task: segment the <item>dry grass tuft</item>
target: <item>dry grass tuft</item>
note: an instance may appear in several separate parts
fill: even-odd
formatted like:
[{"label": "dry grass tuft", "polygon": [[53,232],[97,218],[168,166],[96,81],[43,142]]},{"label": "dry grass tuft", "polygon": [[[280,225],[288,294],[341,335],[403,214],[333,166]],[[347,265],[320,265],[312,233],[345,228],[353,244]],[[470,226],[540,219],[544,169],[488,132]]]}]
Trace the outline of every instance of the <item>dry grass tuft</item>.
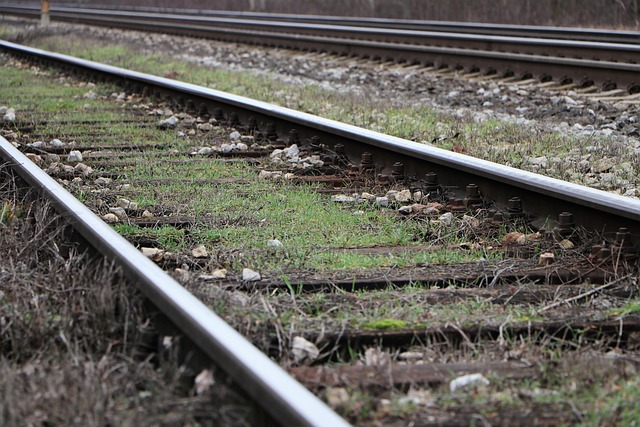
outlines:
[{"label": "dry grass tuft", "polygon": [[6,166],[0,165],[0,205],[5,207],[0,229],[0,425],[155,425],[169,424],[188,425],[248,425],[246,408],[235,403],[233,394],[226,388],[215,387],[209,392],[197,396],[191,381],[173,357],[156,357],[155,353],[139,345],[149,333],[148,316],[142,308],[142,298],[113,265],[95,259],[67,238],[68,228],[47,202],[38,198],[15,177]]}]

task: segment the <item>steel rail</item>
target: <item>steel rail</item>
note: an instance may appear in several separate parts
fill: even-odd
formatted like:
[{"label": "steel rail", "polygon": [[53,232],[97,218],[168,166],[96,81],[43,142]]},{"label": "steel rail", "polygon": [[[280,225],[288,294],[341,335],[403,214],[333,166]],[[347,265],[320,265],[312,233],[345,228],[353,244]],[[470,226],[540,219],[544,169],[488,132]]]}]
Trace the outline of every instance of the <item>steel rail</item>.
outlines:
[{"label": "steel rail", "polygon": [[285,134],[293,128],[297,129],[302,139],[320,136],[322,142],[330,146],[343,143],[350,158],[359,158],[363,151],[372,153],[381,170],[390,170],[395,162],[403,162],[407,175],[418,178],[429,172],[436,172],[443,184],[463,190],[470,183],[476,184],[483,196],[501,206],[506,206],[510,198],[517,197],[522,199],[525,211],[539,218],[557,218],[560,213],[567,211],[573,214],[576,224],[585,228],[606,233],[615,233],[619,227],[626,227],[631,233],[631,240],[640,242],[640,200],[621,196],[524,171],[430,146],[413,142],[267,103],[195,85],[49,52],[0,40],[0,48],[14,53],[27,55],[56,63],[65,67],[72,67],[119,79],[131,85],[140,85],[152,88],[159,94],[167,94],[176,98],[190,98],[195,104],[204,103],[210,111],[220,107],[228,113],[236,113],[242,121],[254,116],[261,125],[274,123],[278,134]]},{"label": "steel rail", "polygon": [[[446,21],[399,19],[341,16],[313,15],[302,15],[238,11],[210,10],[125,6],[117,7],[121,11],[178,15],[216,17],[304,23],[358,26],[378,28],[464,33],[475,34],[578,40],[611,43],[640,44],[640,32],[600,29],[502,24]],[[0,10],[12,8],[14,12],[27,16],[36,16],[39,12],[39,4],[33,3],[19,4],[9,2],[0,4]],[[108,6],[93,5],[85,4],[82,9],[109,9]],[[62,10],[65,8],[78,7],[71,4],[61,3],[56,9]]]},{"label": "steel rail", "polygon": [[208,356],[220,369],[224,371],[268,413],[283,426],[349,426],[346,422],[241,335],[121,236],[6,140],[0,136],[0,156],[29,184],[46,197],[51,200],[57,210],[89,243],[106,257],[116,263],[138,287],[145,296]]},{"label": "steel rail", "polygon": [[436,67],[464,68],[489,72],[500,69],[504,75],[522,76],[555,77],[564,84],[571,82],[582,85],[599,84],[608,89],[618,86],[626,87],[630,93],[640,92],[640,46],[636,45],[559,40],[440,33],[326,25],[316,25],[194,16],[167,16],[151,13],[59,8],[52,12],[52,18],[105,26],[165,32],[237,42],[257,43],[288,48],[325,51],[345,55],[354,55],[424,64]]},{"label": "steel rail", "polygon": [[220,27],[298,34],[361,40],[370,40],[421,45],[454,47],[495,51],[526,51],[534,53],[549,54],[549,49],[553,49],[555,56],[579,57],[627,62],[637,62],[640,57],[640,46],[631,44],[592,42],[577,40],[558,40],[542,38],[528,38],[509,36],[450,33],[419,30],[408,30],[381,28],[360,27],[332,24],[319,24],[203,16],[173,15],[157,13],[71,8],[54,8],[51,13],[53,18],[69,20],[89,20],[105,23],[119,18],[188,25],[210,26],[213,32]]},{"label": "steel rail", "polygon": [[614,82],[634,93],[640,91],[640,64],[539,55],[435,46],[353,39],[346,40],[340,37],[335,37],[262,31],[228,27],[218,27],[214,29],[208,25],[185,25],[167,22],[121,18],[116,20],[93,17],[82,22],[115,27],[145,29],[152,31],[162,30],[191,36],[215,38],[233,42],[258,43],[282,47],[309,50],[322,50],[344,55],[361,55],[376,58],[402,60],[408,62],[417,62],[438,68],[445,67],[458,68],[466,66],[471,69],[493,70],[499,68],[515,75],[555,76],[565,82],[572,81],[581,84],[590,84],[594,82],[605,85]]}]

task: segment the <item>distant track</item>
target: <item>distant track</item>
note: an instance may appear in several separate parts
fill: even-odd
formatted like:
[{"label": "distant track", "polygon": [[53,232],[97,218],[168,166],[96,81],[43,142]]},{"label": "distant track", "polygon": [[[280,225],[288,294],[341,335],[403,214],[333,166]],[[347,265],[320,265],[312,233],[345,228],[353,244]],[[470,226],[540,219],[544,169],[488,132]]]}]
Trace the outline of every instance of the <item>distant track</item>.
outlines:
[{"label": "distant track", "polygon": [[[129,6],[119,6],[119,11],[177,15],[214,17],[317,24],[324,24],[394,29],[478,34],[523,37],[545,38],[588,41],[607,43],[640,44],[640,32],[602,29],[597,29],[562,27],[516,25],[428,20],[407,20],[341,16],[313,15],[301,15],[235,11],[209,10],[164,8],[153,8]],[[34,9],[38,9],[40,5],[35,3],[14,4],[9,2],[0,5],[4,9],[12,8],[12,13],[20,13],[26,16],[34,16]],[[70,4],[61,3],[59,7],[54,5],[53,10],[72,8]],[[82,5],[84,9],[106,9],[101,6]]]},{"label": "distant track", "polygon": [[[289,15],[241,14],[211,12],[194,15],[164,11],[114,11],[92,8],[53,7],[51,11],[51,19],[98,25],[169,33],[231,41],[372,58],[443,68],[509,76],[524,79],[535,78],[545,81],[552,78],[564,84],[573,83],[582,86],[599,85],[606,89],[625,88],[631,93],[640,92],[640,47],[637,34],[628,32],[609,37],[605,31],[590,31],[528,27],[498,26],[487,24],[460,24],[444,23],[440,25],[425,21],[407,22],[380,20],[341,19],[332,17],[305,17],[297,19]],[[0,5],[0,12],[37,17],[39,12],[37,6],[11,5]]]}]

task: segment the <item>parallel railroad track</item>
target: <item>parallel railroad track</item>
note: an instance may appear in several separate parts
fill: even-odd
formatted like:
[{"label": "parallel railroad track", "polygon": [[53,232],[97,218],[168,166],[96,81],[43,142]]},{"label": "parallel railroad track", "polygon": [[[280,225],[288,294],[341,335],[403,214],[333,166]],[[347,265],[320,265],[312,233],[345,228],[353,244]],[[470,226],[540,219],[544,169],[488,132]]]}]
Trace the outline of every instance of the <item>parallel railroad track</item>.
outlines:
[{"label": "parallel railroad track", "polygon": [[[528,37],[575,40],[609,43],[636,44],[640,41],[640,33],[631,31],[542,26],[531,26],[461,22],[418,20],[400,20],[394,19],[304,15],[297,15],[251,12],[206,10],[192,9],[152,8],[120,6],[119,10],[123,11],[170,15],[179,15],[243,19],[316,24],[322,24],[408,30],[479,34],[498,36]],[[7,3],[2,5],[2,10],[17,15],[29,17],[38,17],[40,4],[19,4]],[[63,4],[53,6],[53,11],[71,10],[72,6]],[[100,6],[83,5],[83,9],[105,9]]]},{"label": "parallel railroad track", "polygon": [[[340,196],[367,190],[373,192],[407,188],[413,199],[416,193],[430,194],[442,205],[438,214],[445,212],[467,221],[476,218],[488,227],[538,228],[534,245],[497,248],[517,255],[497,263],[459,263],[455,272],[428,262],[404,268],[371,269],[374,273],[343,271],[324,272],[288,271],[289,279],[267,274],[257,285],[232,273],[223,286],[234,292],[258,292],[261,287],[276,297],[265,305],[274,311],[291,297],[299,312],[320,313],[351,304],[369,306],[379,297],[375,293],[370,297],[352,292],[393,287],[392,296],[404,287],[419,283],[425,287],[471,286],[467,289],[426,290],[405,301],[401,294],[396,297],[408,305],[435,306],[443,302],[485,300],[495,305],[536,301],[578,301],[599,293],[616,300],[635,296],[632,277],[635,271],[634,247],[640,237],[640,202],[410,142],[283,108],[179,82],[3,42],[0,47],[16,56],[124,86],[129,94],[150,93],[175,110],[200,118],[209,117],[252,136],[259,145],[236,153],[212,152],[214,157],[165,160],[163,166],[190,164],[195,174],[213,167],[209,164],[218,157],[230,165],[238,162],[259,165],[265,178],[284,173],[268,162],[273,149],[286,149],[298,144],[301,152],[324,159],[312,175],[292,172],[291,182],[320,184],[320,194]],[[226,342],[243,342],[235,332],[121,238],[55,186],[49,190],[60,206],[68,202],[72,207],[67,213],[86,238],[111,257],[122,258],[129,274],[136,275],[144,293],[219,366],[226,367],[237,382],[246,384],[250,395],[263,400],[265,409],[284,425],[292,423],[339,425],[342,421],[288,379],[262,355],[244,343],[238,351],[227,348]],[[540,340],[569,340],[576,335],[586,342],[606,342],[610,347],[624,348],[640,329],[640,320],[632,313],[621,320],[592,312],[553,312],[561,304],[551,303],[537,309],[537,314],[552,312],[551,316],[500,324],[474,325],[440,324],[421,326],[400,323],[369,325],[369,329],[344,330],[327,320],[327,330],[300,331],[306,340],[317,343],[323,350],[322,361],[352,361],[348,353],[374,347],[406,349],[422,341],[454,350],[461,341],[473,347],[483,342],[504,341],[506,335],[522,338],[533,335]],[[291,372],[310,388],[321,394],[326,387],[342,388],[365,377],[376,388],[387,382],[400,389],[410,384],[444,384],[455,374],[495,372],[508,379],[536,377],[537,370],[523,362],[498,362],[494,364],[388,365],[375,350],[367,353],[367,365],[291,367]],[[73,146],[85,153],[86,162],[94,167],[109,166],[117,184],[108,186],[117,195],[127,194],[126,186],[140,184],[128,178],[140,150],[147,156],[166,157],[166,144],[109,146],[94,143]],[[151,219],[142,218],[136,210],[130,208],[128,224],[154,228],[164,223],[183,228],[209,222],[216,227],[236,220],[230,217],[195,218],[157,215]],[[45,188],[37,179],[49,180],[3,140],[3,153],[33,185]],[[405,253],[435,251],[437,243],[430,242],[426,247],[337,248],[335,252]],[[574,240],[578,249],[557,255],[558,260],[539,265],[536,245],[552,250],[565,240]],[[399,201],[406,214],[390,209],[388,214],[402,221],[429,221],[430,216],[418,205]],[[45,140],[56,136],[46,133],[47,120],[34,115],[34,119],[16,123],[27,138],[32,131]],[[207,272],[207,264],[195,258],[167,257],[157,262],[170,269],[185,265]],[[187,174],[195,186],[241,184],[256,177],[207,177],[199,181]],[[280,335],[260,338],[267,341],[266,350],[276,357],[286,341]],[[22,145],[29,154],[68,153],[70,148],[37,147]],[[569,422],[574,418],[550,408],[538,417]],[[69,183],[79,172],[62,169],[51,172]],[[460,412],[450,422],[468,423],[475,415]],[[274,256],[272,251],[245,250],[247,257]],[[582,285],[584,281],[603,284],[598,291]],[[100,122],[87,120],[86,124],[99,129]],[[321,299],[313,296],[335,289]],[[144,184],[161,185],[162,179]],[[262,368],[246,371],[252,365]],[[539,285],[518,287],[523,283]],[[98,229],[102,237],[92,235]]]},{"label": "parallel railroad track", "polygon": [[[639,92],[640,48],[635,42],[608,42],[561,38],[557,39],[487,34],[486,29],[478,33],[419,30],[393,27],[369,27],[335,22],[329,23],[299,22],[289,19],[285,21],[217,16],[190,15],[132,11],[112,11],[96,9],[54,8],[51,13],[52,19],[115,27],[156,31],[237,42],[260,44],[272,46],[388,60],[468,72],[472,74],[495,74],[522,80],[535,79],[546,81],[553,79],[563,85],[587,87],[595,84],[609,90],[620,88],[631,93]],[[37,16],[37,8],[0,6],[0,11],[24,15]]]}]

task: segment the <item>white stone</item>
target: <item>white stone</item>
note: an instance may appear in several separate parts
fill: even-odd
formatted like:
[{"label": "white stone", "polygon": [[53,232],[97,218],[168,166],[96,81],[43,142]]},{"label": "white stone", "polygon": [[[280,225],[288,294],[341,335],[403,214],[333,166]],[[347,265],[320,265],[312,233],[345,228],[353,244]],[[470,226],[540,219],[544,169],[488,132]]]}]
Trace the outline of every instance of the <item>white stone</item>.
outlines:
[{"label": "white stone", "polygon": [[205,394],[215,383],[214,377],[212,372],[208,369],[204,369],[195,377],[194,384],[196,392],[198,396]]},{"label": "white stone", "polygon": [[150,210],[144,210],[141,216],[144,219],[150,219],[154,218],[154,214],[149,211]]},{"label": "white stone", "polygon": [[223,143],[220,147],[220,151],[223,153],[228,153],[232,152],[235,147],[235,145],[234,144]]},{"label": "white stone", "polygon": [[438,218],[438,220],[446,224],[450,224],[451,223],[453,219],[453,214],[450,212],[446,212],[448,213],[445,213]]},{"label": "white stone", "polygon": [[242,279],[243,281],[252,282],[261,280],[261,276],[260,273],[248,268],[244,268],[242,272]]},{"label": "white stone", "polygon": [[93,171],[93,169],[89,166],[83,163],[79,163],[74,167],[74,171],[78,173],[82,174],[83,177],[87,177],[91,175]]},{"label": "white stone", "polygon": [[357,200],[354,197],[345,195],[332,195],[331,197],[331,201],[338,203],[353,203]]},{"label": "white stone", "polygon": [[271,239],[273,240],[268,240],[266,245],[268,246],[266,247],[283,247],[283,243],[280,240],[276,239]]},{"label": "white stone", "polygon": [[202,123],[197,125],[197,129],[204,132],[208,132],[212,130],[213,129],[213,125],[209,123]]},{"label": "white stone", "polygon": [[118,221],[119,220],[117,216],[115,214],[111,213],[108,213],[104,215],[103,214],[102,218],[105,222],[110,223],[114,223]]},{"label": "white stone", "polygon": [[175,128],[180,120],[175,116],[171,116],[171,117],[159,121],[158,123],[158,127],[164,129],[171,128]]},{"label": "white stone", "polygon": [[205,258],[209,256],[208,252],[206,248],[203,244],[200,244],[193,248],[191,251],[192,256],[196,258]]},{"label": "white stone", "polygon": [[99,177],[94,180],[94,184],[99,185],[109,185],[112,181],[112,179],[107,177]]},{"label": "white stone", "polygon": [[157,248],[142,247],[141,250],[142,254],[148,258],[156,262],[162,260],[163,257],[165,253],[165,251],[161,249]]},{"label": "white stone", "polygon": [[198,155],[208,156],[208,155],[212,154],[214,150],[210,147],[201,147],[197,152]]},{"label": "white stone", "polygon": [[44,146],[45,145],[43,141],[34,141],[36,142],[26,144],[29,147],[36,148],[40,148]]},{"label": "white stone", "polygon": [[387,197],[376,197],[375,199],[375,203],[380,206],[386,207],[389,203],[389,198]]},{"label": "white stone", "polygon": [[285,150],[280,149],[276,149],[270,154],[270,158],[274,159],[272,158],[280,157],[284,151]]},{"label": "white stone", "polygon": [[67,160],[69,162],[81,162],[83,161],[83,157],[80,151],[76,150],[71,150],[68,155]]},{"label": "white stone", "polygon": [[298,363],[304,360],[314,361],[319,357],[320,352],[316,345],[310,342],[304,338],[299,336],[295,336],[293,340],[291,349],[294,360]]},{"label": "white stone", "polygon": [[3,120],[6,122],[15,122],[16,117],[15,112],[9,111],[3,116]]},{"label": "white stone", "polygon": [[242,142],[237,142],[236,145],[235,149],[239,151],[244,151],[248,150],[248,145]]},{"label": "white stone", "polygon": [[555,261],[555,255],[550,252],[546,252],[539,255],[539,264],[542,265],[549,265],[554,263]]},{"label": "white stone", "polygon": [[403,215],[408,215],[413,213],[412,207],[410,206],[403,206],[398,209],[398,212]]},{"label": "white stone", "polygon": [[259,178],[266,179],[271,179],[278,180],[282,178],[282,171],[273,171],[261,170],[259,174]]},{"label": "white stone", "polygon": [[124,209],[120,207],[112,207],[108,209],[112,214],[116,215],[118,218],[122,220],[127,219],[127,215]]},{"label": "white stone", "polygon": [[474,373],[460,376],[450,381],[449,385],[451,394],[457,391],[456,390],[470,386],[477,385],[489,385],[490,381],[480,373]]},{"label": "white stone", "polygon": [[326,390],[325,397],[329,406],[334,409],[348,404],[350,400],[349,394],[345,388],[339,387],[333,387]]},{"label": "white stone", "polygon": [[51,146],[56,148],[61,147],[65,145],[61,140],[57,139],[53,139],[50,143]]},{"label": "white stone", "polygon": [[401,360],[421,360],[424,358],[424,354],[420,352],[416,352],[406,351],[408,352],[403,352],[398,355],[398,359]]},{"label": "white stone", "polygon": [[241,134],[239,132],[235,131],[229,135],[229,138],[233,141],[235,141],[240,140],[241,136]]},{"label": "white stone", "polygon": [[297,145],[298,144],[294,144],[284,149],[283,152],[287,158],[291,159],[298,156],[300,151]]},{"label": "white stone", "polygon": [[404,203],[410,201],[411,199],[411,194],[410,190],[406,189],[408,190],[402,190],[395,194],[395,200],[398,202]]},{"label": "white stone", "polygon": [[138,203],[134,202],[129,201],[131,200],[120,198],[116,201],[116,205],[121,208],[126,209],[137,210],[139,207]]}]

